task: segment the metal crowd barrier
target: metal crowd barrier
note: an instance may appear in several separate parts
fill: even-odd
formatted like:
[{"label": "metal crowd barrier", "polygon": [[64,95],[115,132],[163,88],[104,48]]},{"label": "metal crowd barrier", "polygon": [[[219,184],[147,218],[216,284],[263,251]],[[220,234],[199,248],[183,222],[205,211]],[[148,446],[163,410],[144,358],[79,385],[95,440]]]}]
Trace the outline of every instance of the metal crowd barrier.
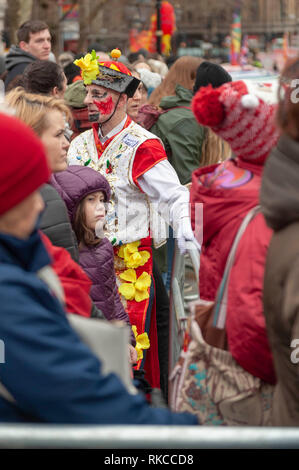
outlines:
[{"label": "metal crowd barrier", "polygon": [[272,428],[243,427],[163,426],[85,426],[15,424],[1,424],[0,429],[0,448],[11,449],[33,449],[43,448],[54,449],[81,448],[92,449],[299,449],[299,428]]},{"label": "metal crowd barrier", "polygon": [[[169,367],[171,372],[178,359],[181,350],[188,314],[185,307],[184,289],[185,281],[185,255],[181,255],[176,240],[175,241],[174,256],[173,260],[170,295],[170,326],[169,349]],[[193,266],[194,276],[198,286],[199,276],[199,266],[200,260],[199,253],[195,245],[191,242],[186,242],[187,254],[189,257]]]}]

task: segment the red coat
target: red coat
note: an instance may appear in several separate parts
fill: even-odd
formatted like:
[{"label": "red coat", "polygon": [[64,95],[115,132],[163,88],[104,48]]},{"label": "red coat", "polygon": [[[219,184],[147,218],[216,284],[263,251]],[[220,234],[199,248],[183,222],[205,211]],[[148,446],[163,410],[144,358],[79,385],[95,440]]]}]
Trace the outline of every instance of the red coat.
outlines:
[{"label": "red coat", "polygon": [[61,247],[54,246],[46,235],[42,232],[40,232],[41,237],[46,248],[49,254],[52,258],[52,267],[58,276],[64,290],[65,298],[65,307],[67,312],[73,313],[90,318],[92,305],[89,293],[91,288],[92,282],[82,269],[71,257],[67,250]]},{"label": "red coat", "polygon": [[[192,224],[194,229],[195,209],[194,203],[203,203],[203,240],[200,267],[200,295],[202,299],[215,300],[216,293],[221,281],[229,251],[241,222],[250,209],[259,204],[259,193],[261,182],[262,167],[237,160],[230,160],[221,164],[198,169],[192,174],[191,201]],[[247,228],[239,244],[229,282],[226,328],[227,332],[229,348],[233,356],[242,367],[254,375],[270,383],[275,383],[275,376],[272,357],[268,342],[263,311],[262,295],[265,259],[272,232],[266,225],[262,214],[258,214],[251,222]]]}]

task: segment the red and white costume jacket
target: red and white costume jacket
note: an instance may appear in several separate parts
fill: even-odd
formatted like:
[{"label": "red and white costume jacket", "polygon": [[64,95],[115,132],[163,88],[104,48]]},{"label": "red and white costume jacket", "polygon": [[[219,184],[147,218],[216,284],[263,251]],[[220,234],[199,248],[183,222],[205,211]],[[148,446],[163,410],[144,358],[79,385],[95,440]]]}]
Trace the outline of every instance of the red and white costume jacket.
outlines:
[{"label": "red and white costume jacket", "polygon": [[[99,135],[98,125],[76,137],[71,143],[68,154],[68,164],[85,165],[95,169],[106,177],[111,187],[111,200],[107,214],[108,237],[115,249],[115,268],[121,292],[125,271],[127,283],[130,278],[137,294],[133,296],[134,290],[132,286],[132,298],[121,296],[133,326],[136,324],[138,335],[148,330],[151,344],[148,356],[156,349],[156,331],[153,335],[153,323],[151,320],[151,329],[147,328],[147,311],[150,300],[149,295],[151,286],[147,287],[147,298],[143,299],[144,295],[137,290],[143,284],[138,282],[145,274],[152,275],[151,236],[153,232],[157,234],[157,238],[161,241],[164,235],[160,219],[154,218],[158,224],[151,224],[153,208],[177,229],[181,219],[189,216],[189,191],[181,185],[175,171],[169,163],[162,144],[158,138],[134,122],[128,116],[104,138]],[[138,242],[138,251],[141,254],[148,251],[149,256],[141,258],[139,266],[136,257],[136,242]],[[154,359],[150,368],[154,370],[157,366]],[[128,248],[129,252],[124,257],[124,248]],[[150,380],[151,384],[157,385],[154,380]]]}]

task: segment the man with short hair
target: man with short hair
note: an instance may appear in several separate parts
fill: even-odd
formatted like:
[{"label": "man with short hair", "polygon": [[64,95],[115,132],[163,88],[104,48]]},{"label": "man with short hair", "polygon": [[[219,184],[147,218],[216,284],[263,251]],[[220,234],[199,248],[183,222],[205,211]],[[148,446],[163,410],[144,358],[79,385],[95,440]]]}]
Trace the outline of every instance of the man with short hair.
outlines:
[{"label": "man with short hair", "polygon": [[36,60],[27,66],[23,73],[23,86],[26,91],[30,93],[40,94],[63,99],[67,84],[67,80],[62,67],[57,63],[47,60]]},{"label": "man with short hair", "polygon": [[10,82],[15,79],[18,75],[22,75],[25,68],[32,62],[38,59],[41,60],[48,60],[51,50],[51,37],[48,25],[44,22],[39,20],[30,20],[22,24],[18,30],[17,35],[19,45],[12,45],[8,54],[5,60],[6,69],[8,73],[5,79],[5,88],[7,89]]}]

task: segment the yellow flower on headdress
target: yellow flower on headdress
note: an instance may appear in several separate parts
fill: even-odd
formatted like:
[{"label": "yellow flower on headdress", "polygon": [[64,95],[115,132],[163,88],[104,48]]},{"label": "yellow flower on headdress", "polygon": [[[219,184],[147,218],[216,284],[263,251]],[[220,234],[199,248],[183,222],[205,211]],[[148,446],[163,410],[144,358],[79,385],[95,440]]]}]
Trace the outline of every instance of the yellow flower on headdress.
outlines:
[{"label": "yellow flower on headdress", "polygon": [[140,275],[137,280],[136,271],[133,269],[129,269],[120,274],[120,278],[127,282],[122,283],[119,287],[119,293],[124,296],[126,300],[135,300],[136,302],[140,302],[148,298],[149,298],[148,288],[150,287],[151,283],[151,278],[148,273],[144,272]]},{"label": "yellow flower on headdress", "polygon": [[147,251],[138,251],[138,248],[140,244],[140,240],[135,242],[129,243],[122,245],[120,249],[119,248],[118,256],[124,259],[124,261],[126,265],[126,267],[131,268],[136,268],[140,266],[142,266],[147,262],[150,257],[150,253]]},{"label": "yellow flower on headdress", "polygon": [[143,334],[138,335],[137,331],[137,327],[135,325],[131,327],[133,328],[132,329],[136,340],[136,344],[135,348],[137,352],[137,360],[143,359],[143,351],[144,349],[148,349],[150,348],[150,344],[148,336],[146,332],[142,333]]},{"label": "yellow flower on headdress", "polygon": [[99,75],[99,69],[98,58],[97,58],[95,50],[92,50],[92,53],[88,53],[83,57],[74,61],[74,64],[80,67],[82,75],[83,80],[85,85],[89,85]]}]

